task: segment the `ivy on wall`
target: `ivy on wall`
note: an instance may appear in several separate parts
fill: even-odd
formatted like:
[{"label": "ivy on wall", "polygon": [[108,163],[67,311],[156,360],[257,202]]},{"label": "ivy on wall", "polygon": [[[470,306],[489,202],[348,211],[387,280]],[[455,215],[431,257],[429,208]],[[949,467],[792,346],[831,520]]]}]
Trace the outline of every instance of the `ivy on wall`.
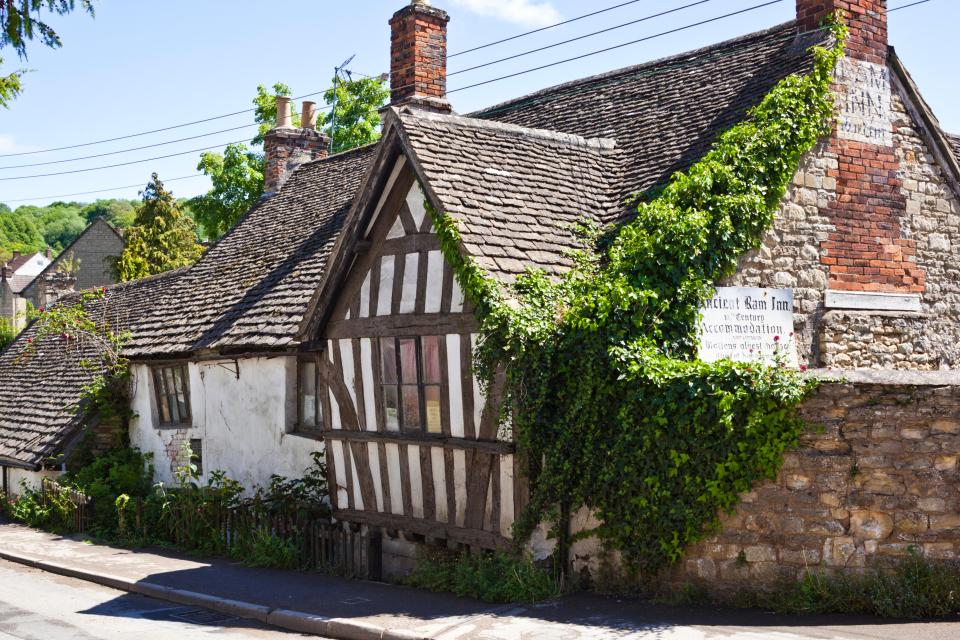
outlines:
[{"label": "ivy on wall", "polygon": [[829,129],[834,107],[830,76],[844,50],[846,28],[836,19],[831,27],[837,40],[832,48],[814,47],[814,65],[807,75],[791,75],[777,84],[743,121],[722,134],[709,152],[686,172],[677,173],[662,191],[638,205],[635,219],[617,229],[598,251],[578,253],[574,267],[559,280],[531,270],[510,286],[499,285],[462,252],[456,221],[428,207],[446,257],[480,317],[482,338],[476,356],[477,374],[489,384],[497,377],[504,381],[502,406],[530,478],[531,500],[514,527],[517,540],[526,540],[540,521],[556,516],[556,506],[591,509],[602,523],[593,531],[634,570],[654,571],[679,558],[686,546],[715,530],[721,510],[731,510],[756,480],[776,476],[785,450],[795,445],[804,426],[795,409],[813,387],[800,373],[780,367],[725,361],[709,364],[696,359],[696,329],[701,303],[711,296],[716,282],[735,272],[738,257],[759,245],[803,156]]}]

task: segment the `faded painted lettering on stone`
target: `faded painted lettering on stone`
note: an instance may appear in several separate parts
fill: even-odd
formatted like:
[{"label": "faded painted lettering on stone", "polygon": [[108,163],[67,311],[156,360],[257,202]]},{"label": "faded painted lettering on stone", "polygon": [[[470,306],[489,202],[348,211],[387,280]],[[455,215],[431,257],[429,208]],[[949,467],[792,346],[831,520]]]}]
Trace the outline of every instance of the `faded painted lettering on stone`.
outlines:
[{"label": "faded painted lettering on stone", "polygon": [[836,76],[837,81],[841,86],[838,125],[838,136],[841,138],[885,146],[892,146],[892,128],[890,84],[888,71],[886,67],[872,63],[844,58],[838,66]]},{"label": "faded painted lettering on stone", "polygon": [[793,329],[793,290],[732,287],[722,287],[701,307],[701,321],[699,327],[699,355],[702,360],[709,362],[725,359],[740,361],[761,361],[770,362],[781,360],[791,366],[797,366],[797,355]]}]

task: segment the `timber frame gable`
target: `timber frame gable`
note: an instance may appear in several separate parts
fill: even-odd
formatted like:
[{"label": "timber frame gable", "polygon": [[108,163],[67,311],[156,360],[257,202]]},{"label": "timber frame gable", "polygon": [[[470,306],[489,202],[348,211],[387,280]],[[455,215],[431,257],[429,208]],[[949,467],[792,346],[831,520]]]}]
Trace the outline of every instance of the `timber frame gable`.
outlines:
[{"label": "timber frame gable", "polygon": [[316,294],[300,357],[317,381],[309,413],[321,416],[334,514],[339,519],[485,548],[508,546],[512,524],[528,496],[512,443],[499,438],[499,406],[496,389],[487,400],[471,367],[479,323],[443,255],[423,200],[439,206],[397,127],[388,125],[382,145],[331,258],[327,278]]}]

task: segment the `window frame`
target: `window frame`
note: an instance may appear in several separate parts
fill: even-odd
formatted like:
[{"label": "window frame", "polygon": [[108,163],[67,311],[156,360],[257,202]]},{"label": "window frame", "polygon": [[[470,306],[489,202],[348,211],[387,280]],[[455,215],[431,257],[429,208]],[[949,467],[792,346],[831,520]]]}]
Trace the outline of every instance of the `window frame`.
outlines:
[{"label": "window frame", "polygon": [[[380,395],[381,409],[384,420],[382,427],[385,433],[412,434],[441,438],[445,436],[443,425],[444,395],[442,391],[444,370],[440,352],[440,341],[444,339],[444,335],[397,335],[377,337],[377,355],[380,371],[379,379],[374,382],[380,386]],[[418,427],[410,428],[406,425],[407,413],[404,409],[404,387],[415,387],[417,391]],[[401,343],[413,340],[415,347],[416,384],[406,381]],[[427,365],[423,343],[425,338],[431,338],[437,341],[437,381],[427,381]],[[392,341],[395,363],[396,382],[387,382],[384,368],[384,341]],[[437,431],[429,430],[429,414],[427,410],[427,388],[435,388],[438,400]],[[397,412],[397,429],[389,429],[387,423],[387,391],[391,388],[396,390]]]},{"label": "window frame", "polygon": [[[154,407],[157,417],[158,428],[183,428],[192,426],[192,404],[190,396],[190,388],[189,367],[187,363],[169,363],[150,366],[154,400]],[[179,400],[180,393],[177,389],[178,376],[182,392],[185,412],[181,411]],[[175,397],[177,403],[175,412],[170,400]],[[172,419],[176,412],[178,419]],[[167,406],[162,408],[161,401]],[[165,414],[169,419],[164,419]]]},{"label": "window frame", "polygon": [[[324,391],[328,391],[326,382],[322,379],[321,354],[317,353],[299,355],[296,362],[296,417],[291,434],[322,440],[324,432],[331,428],[328,423],[329,411],[328,398],[324,397]],[[304,368],[306,364],[314,364],[314,379],[315,425],[305,425],[303,412]]]}]

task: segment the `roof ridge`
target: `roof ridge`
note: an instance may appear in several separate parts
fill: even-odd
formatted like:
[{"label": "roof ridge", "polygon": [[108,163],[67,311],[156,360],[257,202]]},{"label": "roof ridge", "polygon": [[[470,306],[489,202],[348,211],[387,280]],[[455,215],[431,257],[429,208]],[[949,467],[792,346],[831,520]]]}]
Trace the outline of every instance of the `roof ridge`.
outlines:
[{"label": "roof ridge", "polygon": [[[763,38],[780,31],[787,31],[798,28],[798,20],[791,20],[766,29],[739,36],[691,50],[628,66],[600,73],[551,86],[486,107],[467,114],[472,117],[481,118],[486,114],[507,110],[513,106],[517,106],[531,99],[552,94],[561,90],[592,83],[597,81],[637,72],[646,69],[653,68],[682,60],[695,58],[741,43]],[[797,35],[803,35],[798,30]]]},{"label": "roof ridge", "polygon": [[444,114],[405,107],[397,112],[400,119],[405,115],[411,116],[417,119],[444,122],[453,122],[464,126],[487,130],[491,130],[517,134],[527,137],[549,140],[572,146],[584,147],[601,151],[608,151],[616,149],[616,140],[610,138],[596,137],[588,138],[575,134],[567,133],[549,129],[533,128],[515,124],[454,114]]}]

